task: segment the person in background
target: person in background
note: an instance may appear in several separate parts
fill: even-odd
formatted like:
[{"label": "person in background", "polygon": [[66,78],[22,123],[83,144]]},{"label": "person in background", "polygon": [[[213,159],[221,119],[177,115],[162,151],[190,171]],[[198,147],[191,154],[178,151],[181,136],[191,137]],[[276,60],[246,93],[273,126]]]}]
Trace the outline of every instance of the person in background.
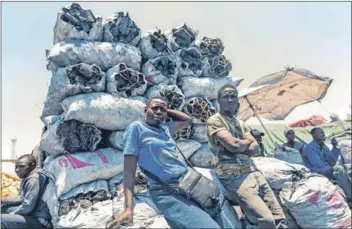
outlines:
[{"label": "person in background", "polygon": [[293,129],[288,129],[286,130],[285,130],[284,134],[287,140],[287,142],[283,144],[283,146],[291,148],[298,150],[301,154],[302,156],[304,152],[304,144],[300,143],[294,140],[296,139],[295,133]]},{"label": "person in background", "polygon": [[338,147],[337,149],[337,143],[338,145],[336,138],[333,138],[331,141],[332,148],[329,153],[328,153],[326,157],[328,162],[332,167],[335,166],[336,163],[341,153],[341,151]]},{"label": "person in background", "polygon": [[[169,109],[167,103],[163,97],[154,97],[149,100],[146,109],[146,121],[137,121],[130,124],[124,136],[124,192],[126,200],[126,205],[124,211],[118,216],[107,224],[107,228],[111,228],[126,223],[133,226],[133,193],[137,163],[141,169],[150,173],[145,173],[149,184],[149,192],[153,201],[159,210],[164,216],[171,228],[235,228],[234,224],[236,221],[235,214],[228,213],[234,210],[227,201],[221,206],[221,211],[212,216],[202,209],[194,200],[186,198],[183,194],[173,192],[160,181],[167,182],[170,186],[176,187],[190,168],[183,159],[179,158],[180,154],[176,149],[176,143],[172,137],[178,131],[182,130],[190,124],[191,118],[185,113],[178,111]],[[171,118],[171,121],[166,122],[167,118]],[[154,175],[154,179],[150,174]],[[159,181],[155,178],[158,177]]]},{"label": "person in background", "polygon": [[233,195],[246,215],[246,217],[252,224],[256,224],[260,228],[276,228],[285,227],[284,223],[285,219],[284,213],[273,192],[262,173],[256,168],[250,156],[260,154],[260,148],[258,143],[243,124],[237,119],[236,114],[239,108],[238,91],[232,84],[225,84],[218,90],[218,103],[221,110],[207,120],[207,134],[209,147],[216,158],[217,162],[216,168],[218,177],[228,192]]},{"label": "person in background", "polygon": [[304,157],[305,165],[313,172],[321,174],[329,178],[329,179],[333,179],[333,168],[329,163],[327,158],[329,153],[330,153],[330,149],[325,145],[325,134],[322,128],[318,127],[314,127],[311,131],[311,136],[312,134],[313,139],[304,149]]},{"label": "person in background", "polygon": [[42,200],[42,196],[45,190],[48,179],[42,172],[42,170],[36,167],[36,161],[34,155],[26,154],[18,158],[15,163],[15,172],[20,179],[21,177],[20,192],[20,197],[5,198],[1,200],[1,228],[52,228],[51,217],[47,204]]}]

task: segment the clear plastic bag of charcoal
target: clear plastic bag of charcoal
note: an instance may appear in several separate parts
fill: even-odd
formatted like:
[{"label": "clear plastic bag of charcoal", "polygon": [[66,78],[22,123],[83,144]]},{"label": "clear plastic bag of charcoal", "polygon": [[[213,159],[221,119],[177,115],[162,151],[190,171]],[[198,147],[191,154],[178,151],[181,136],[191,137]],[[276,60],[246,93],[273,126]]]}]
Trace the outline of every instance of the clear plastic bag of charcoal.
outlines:
[{"label": "clear plastic bag of charcoal", "polygon": [[139,72],[139,71],[128,68],[124,63],[121,63],[111,69],[107,71],[107,91],[113,94],[116,94],[125,97],[137,96],[141,96],[144,94],[147,87],[147,82],[143,73]]},{"label": "clear plastic bag of charcoal", "polygon": [[184,24],[183,25],[177,28],[172,29],[171,31],[167,32],[168,41],[168,45],[169,49],[175,52],[179,49],[187,48],[191,46],[191,45],[195,40],[198,34],[198,31],[196,31],[191,28],[188,25]]},{"label": "clear plastic bag of charcoal", "polygon": [[228,76],[230,72],[232,69],[232,65],[230,61],[226,59],[227,58],[223,55],[217,55],[219,56],[208,57],[203,61],[207,61],[205,65],[206,66],[208,65],[209,68],[208,73],[203,67],[203,76],[207,77],[211,77],[216,78]]},{"label": "clear plastic bag of charcoal", "polygon": [[224,47],[222,41],[218,38],[211,38],[203,37],[204,39],[195,41],[195,45],[201,53],[204,65],[203,69],[202,76],[216,78],[228,76],[232,69],[232,65],[230,61],[226,59],[227,58],[223,55]]},{"label": "clear plastic bag of charcoal", "polygon": [[197,124],[205,124],[207,119],[211,116],[216,113],[216,110],[208,99],[200,97],[193,97],[195,98],[188,99],[185,103],[184,108],[183,106],[183,111],[192,117],[192,124],[178,132],[173,136],[174,141],[180,140],[184,140],[189,139],[194,135],[195,131],[194,126]]},{"label": "clear plastic bag of charcoal", "polygon": [[140,29],[130,17],[128,13],[125,14],[124,12],[118,12],[104,24],[104,36],[103,41],[110,42],[118,42],[128,44],[135,46],[138,45],[140,39],[141,31]]},{"label": "clear plastic bag of charcoal", "polygon": [[139,45],[143,60],[143,62],[145,62],[158,56],[165,55],[163,54],[171,53],[171,50],[168,49],[167,42],[167,37],[161,30],[157,29],[156,30],[152,30],[147,32],[141,39]]},{"label": "clear plastic bag of charcoal", "polygon": [[91,10],[84,10],[80,5],[76,3],[72,3],[70,7],[71,8],[65,8],[67,7],[62,8],[63,14],[60,19],[75,26],[76,29],[80,31],[83,30],[87,33],[89,33],[89,32],[93,26],[93,24],[96,20],[95,16],[94,15]]},{"label": "clear plastic bag of charcoal", "polygon": [[68,120],[60,124],[57,129],[57,135],[62,143],[62,147],[69,153],[82,152],[93,152],[101,140],[102,131],[98,129],[95,125],[91,124],[83,123],[76,120]]},{"label": "clear plastic bag of charcoal", "polygon": [[142,70],[145,75],[148,82],[148,84],[153,85],[163,83],[168,84],[166,85],[176,84],[177,80],[178,72],[176,59],[174,55],[161,55],[149,60],[143,65]]},{"label": "clear plastic bag of charcoal", "polygon": [[177,51],[176,54],[179,60],[178,63],[179,76],[182,77],[190,76],[199,77],[202,75],[202,69],[204,65],[204,64],[202,60],[202,56],[198,49],[194,47],[183,49]]},{"label": "clear plastic bag of charcoal", "polygon": [[157,85],[156,85],[149,88],[146,93],[146,96],[149,100],[153,97],[159,96],[163,98],[168,102],[169,108],[169,109],[173,109],[180,110],[183,108],[185,101],[185,97],[180,89],[175,85],[167,85],[162,83]]},{"label": "clear plastic bag of charcoal", "polygon": [[206,123],[207,119],[216,113],[216,110],[208,99],[200,97],[196,97],[189,99],[186,103],[183,109],[184,112],[188,114],[193,118],[193,122],[197,124],[202,124]]},{"label": "clear plastic bag of charcoal", "polygon": [[193,134],[193,130],[192,125],[189,125],[189,126],[175,133],[175,136],[174,134],[173,138],[175,141],[181,140],[185,140],[190,138]]},{"label": "clear plastic bag of charcoal", "polygon": [[212,38],[204,37],[200,40],[198,40],[195,42],[195,46],[198,47],[203,57],[209,57],[213,56],[220,55],[222,54],[224,50],[224,46],[220,38]]},{"label": "clear plastic bag of charcoal", "polygon": [[94,192],[95,191],[91,191],[89,192],[84,194],[84,193],[79,194],[74,198],[61,201],[58,213],[59,216],[65,215],[69,213],[72,209],[80,207],[80,208],[85,209],[89,208],[89,207],[98,202],[103,201],[110,199],[111,199],[111,195],[105,190],[101,190]]},{"label": "clear plastic bag of charcoal", "polygon": [[103,37],[103,33],[102,18],[94,15],[91,10],[87,9],[83,9],[80,5],[76,3],[72,3],[69,7],[62,8],[62,12],[58,14],[58,17],[54,29],[54,44],[63,40],[68,39],[76,39],[94,41],[101,41]]}]

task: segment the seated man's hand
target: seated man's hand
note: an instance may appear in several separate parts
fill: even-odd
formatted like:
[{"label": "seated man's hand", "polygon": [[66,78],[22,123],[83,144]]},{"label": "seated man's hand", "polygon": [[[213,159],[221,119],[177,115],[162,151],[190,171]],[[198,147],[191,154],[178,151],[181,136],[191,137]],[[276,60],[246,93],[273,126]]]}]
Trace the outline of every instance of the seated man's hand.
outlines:
[{"label": "seated man's hand", "polygon": [[121,225],[127,223],[128,226],[132,226],[133,224],[133,210],[129,208],[126,208],[121,214],[114,219],[108,222],[106,226],[106,228],[120,228]]}]

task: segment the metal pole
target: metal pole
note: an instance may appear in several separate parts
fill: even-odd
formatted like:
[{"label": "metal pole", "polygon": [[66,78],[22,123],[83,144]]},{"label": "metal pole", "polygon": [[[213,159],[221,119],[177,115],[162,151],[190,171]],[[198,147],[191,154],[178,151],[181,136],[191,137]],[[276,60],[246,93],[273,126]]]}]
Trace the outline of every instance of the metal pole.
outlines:
[{"label": "metal pole", "polygon": [[266,128],[262,122],[262,121],[256,113],[256,112],[253,106],[250,102],[248,98],[246,97],[248,96],[244,96],[244,97],[248,103],[250,108],[251,108],[254,114],[257,118],[265,131],[267,134],[270,140],[271,140],[275,147],[276,145],[277,147],[277,145],[271,137],[271,136]]}]

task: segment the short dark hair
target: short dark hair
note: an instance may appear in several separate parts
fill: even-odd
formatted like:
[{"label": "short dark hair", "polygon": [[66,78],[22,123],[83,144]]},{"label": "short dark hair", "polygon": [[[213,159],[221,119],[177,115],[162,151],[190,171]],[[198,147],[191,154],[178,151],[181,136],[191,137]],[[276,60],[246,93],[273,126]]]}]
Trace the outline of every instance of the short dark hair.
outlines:
[{"label": "short dark hair", "polygon": [[324,130],[323,129],[319,127],[315,127],[313,128],[312,128],[310,132],[312,135],[316,133],[316,131],[320,129],[320,130]]},{"label": "short dark hair", "polygon": [[26,154],[22,155],[16,159],[18,160],[25,159],[23,158],[27,159],[27,160],[29,164],[33,164],[33,162],[35,166],[36,164],[36,160],[34,156],[30,154]]},{"label": "short dark hair", "polygon": [[237,89],[233,84],[227,83],[228,84],[224,84],[223,87],[222,85],[218,91],[217,98],[218,96],[218,100],[220,98],[224,90],[228,88],[231,88],[237,91]]},{"label": "short dark hair", "polygon": [[147,103],[146,108],[148,108],[153,100],[157,99],[165,101],[168,106],[168,101],[164,98],[160,96],[154,96],[150,98]]}]

